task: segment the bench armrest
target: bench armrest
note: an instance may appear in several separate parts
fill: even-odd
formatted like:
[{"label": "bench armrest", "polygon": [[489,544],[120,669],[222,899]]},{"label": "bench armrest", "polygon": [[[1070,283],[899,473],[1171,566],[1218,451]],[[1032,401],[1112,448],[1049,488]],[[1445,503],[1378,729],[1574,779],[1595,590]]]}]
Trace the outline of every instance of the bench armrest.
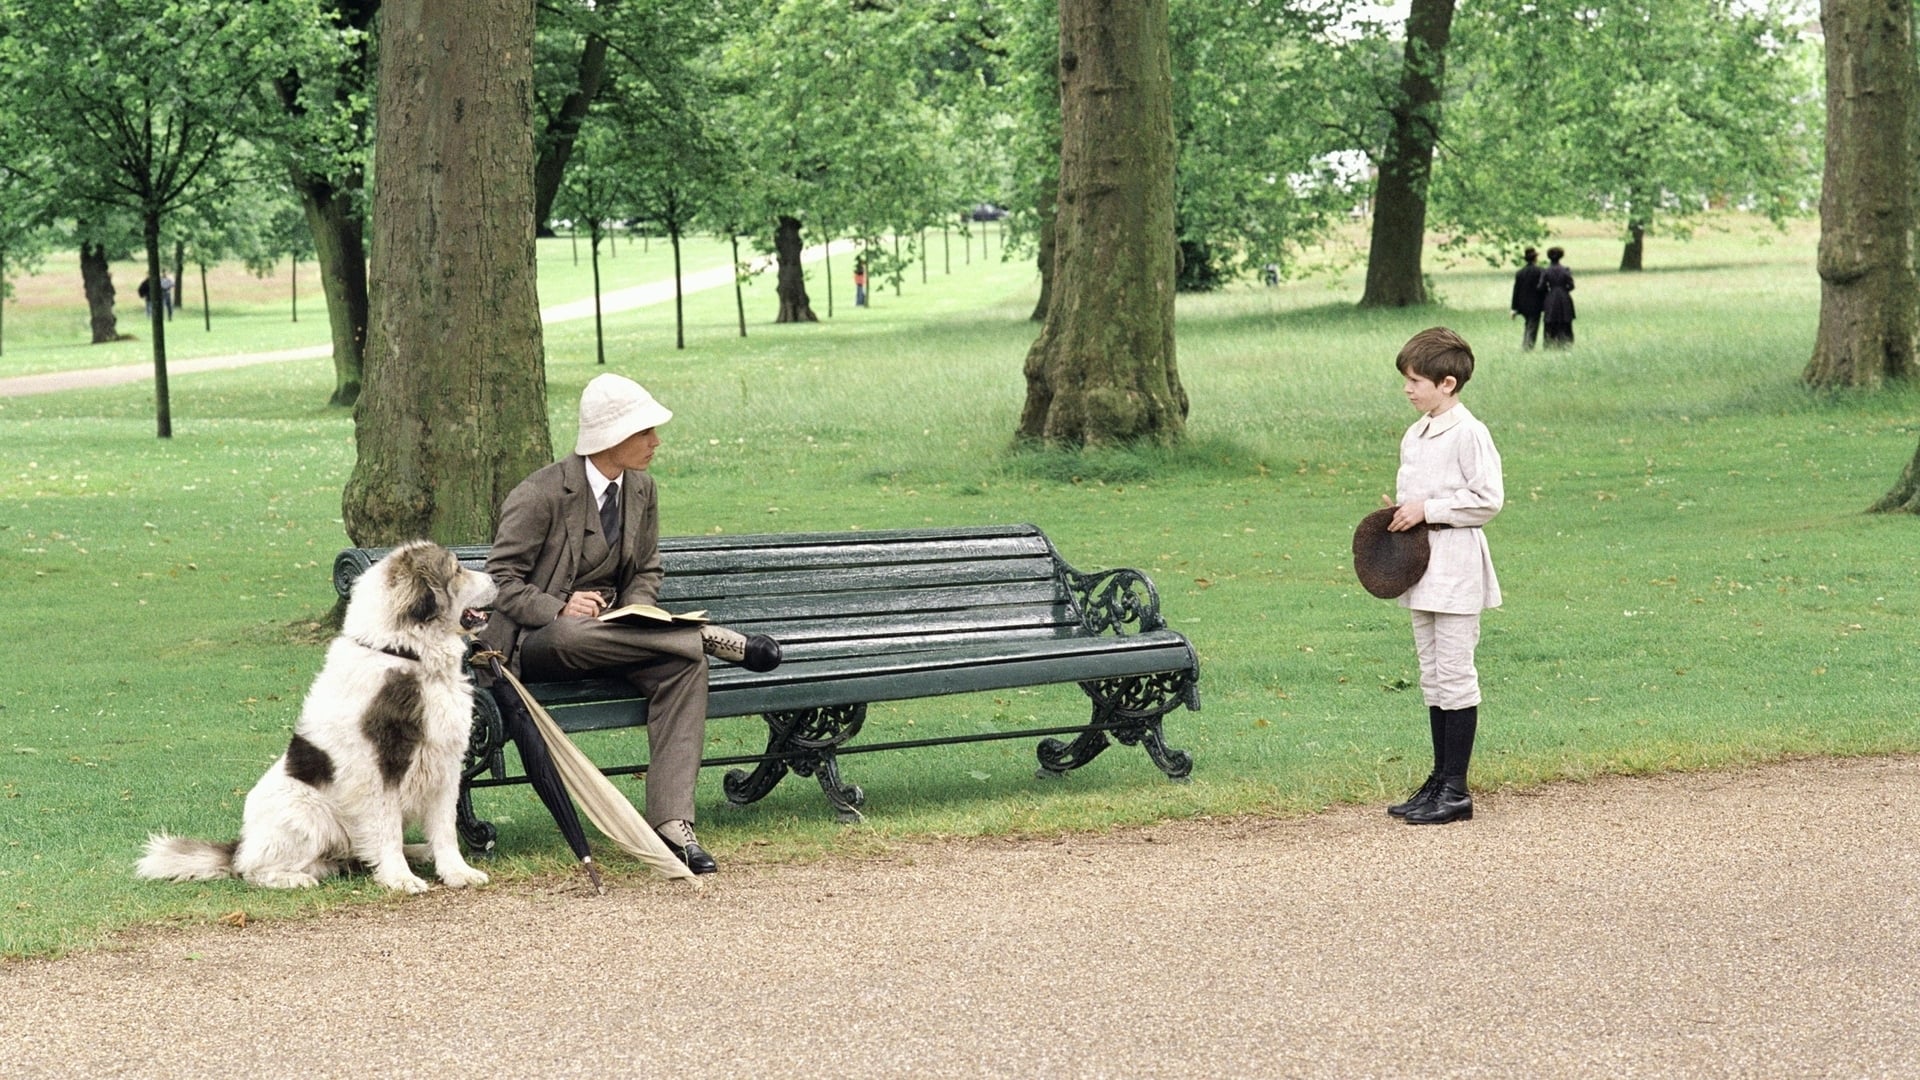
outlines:
[{"label": "bench armrest", "polygon": [[1076,600],[1082,625],[1091,633],[1111,632],[1122,635],[1128,633],[1127,624],[1134,624],[1137,632],[1161,630],[1166,625],[1160,614],[1157,591],[1149,578],[1137,569],[1121,568],[1086,574],[1066,568],[1067,583]]},{"label": "bench armrest", "polygon": [[348,597],[356,580],[389,549],[350,548],[339,552],[335,559],[332,576],[336,595],[343,599]]}]

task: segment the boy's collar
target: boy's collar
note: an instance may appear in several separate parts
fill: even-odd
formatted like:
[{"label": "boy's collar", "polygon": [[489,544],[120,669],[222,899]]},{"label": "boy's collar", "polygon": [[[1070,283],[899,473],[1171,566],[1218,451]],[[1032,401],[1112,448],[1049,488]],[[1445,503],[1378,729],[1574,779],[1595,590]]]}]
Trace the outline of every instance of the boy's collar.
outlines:
[{"label": "boy's collar", "polygon": [[1456,402],[1452,407],[1436,415],[1429,415],[1426,419],[1426,425],[1422,431],[1422,437],[1434,437],[1444,433],[1454,427],[1463,419],[1470,416],[1463,403]]}]

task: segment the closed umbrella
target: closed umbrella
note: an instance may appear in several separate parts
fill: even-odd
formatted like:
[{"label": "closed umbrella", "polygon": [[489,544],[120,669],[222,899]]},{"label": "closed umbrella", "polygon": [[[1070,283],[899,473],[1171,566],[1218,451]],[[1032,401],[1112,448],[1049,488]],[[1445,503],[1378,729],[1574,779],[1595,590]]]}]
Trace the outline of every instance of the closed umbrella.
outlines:
[{"label": "closed umbrella", "polygon": [[598,891],[605,890],[574,807],[576,798],[591,822],[616,845],[668,877],[701,884],[615,786],[572,741],[518,679],[500,663],[500,653],[480,653],[495,677],[490,689],[500,709],[506,734],[516,743],[528,778]]}]

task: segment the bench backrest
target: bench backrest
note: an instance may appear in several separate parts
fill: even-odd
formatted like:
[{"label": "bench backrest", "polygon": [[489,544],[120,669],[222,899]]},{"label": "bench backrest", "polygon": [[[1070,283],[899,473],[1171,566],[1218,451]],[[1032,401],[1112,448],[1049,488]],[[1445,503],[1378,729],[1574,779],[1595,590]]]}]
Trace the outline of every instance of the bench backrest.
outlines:
[{"label": "bench backrest", "polygon": [[[836,654],[878,652],[1007,638],[1077,636],[1086,632],[1067,580],[1068,569],[1041,530],[1028,524],[946,529],[669,537],[659,542],[666,575],[659,603],[671,611],[706,610],[713,620],[744,631],[775,634],[791,656],[829,648]],[[336,562],[334,582],[343,595],[359,572],[384,553],[378,549],[349,549]],[[454,547],[464,565],[484,568],[486,546]]]}]

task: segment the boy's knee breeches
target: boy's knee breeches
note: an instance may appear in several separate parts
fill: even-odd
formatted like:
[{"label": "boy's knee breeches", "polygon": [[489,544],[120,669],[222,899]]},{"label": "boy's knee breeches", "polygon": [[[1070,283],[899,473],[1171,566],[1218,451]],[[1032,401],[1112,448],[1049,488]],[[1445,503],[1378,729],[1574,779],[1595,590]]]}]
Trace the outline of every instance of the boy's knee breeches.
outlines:
[{"label": "boy's knee breeches", "polygon": [[1480,634],[1480,614],[1455,614],[1415,610],[1411,614],[1413,633],[1420,669],[1421,688],[1427,705],[1444,709],[1460,709],[1480,705],[1481,695],[1475,663],[1475,653]]}]

